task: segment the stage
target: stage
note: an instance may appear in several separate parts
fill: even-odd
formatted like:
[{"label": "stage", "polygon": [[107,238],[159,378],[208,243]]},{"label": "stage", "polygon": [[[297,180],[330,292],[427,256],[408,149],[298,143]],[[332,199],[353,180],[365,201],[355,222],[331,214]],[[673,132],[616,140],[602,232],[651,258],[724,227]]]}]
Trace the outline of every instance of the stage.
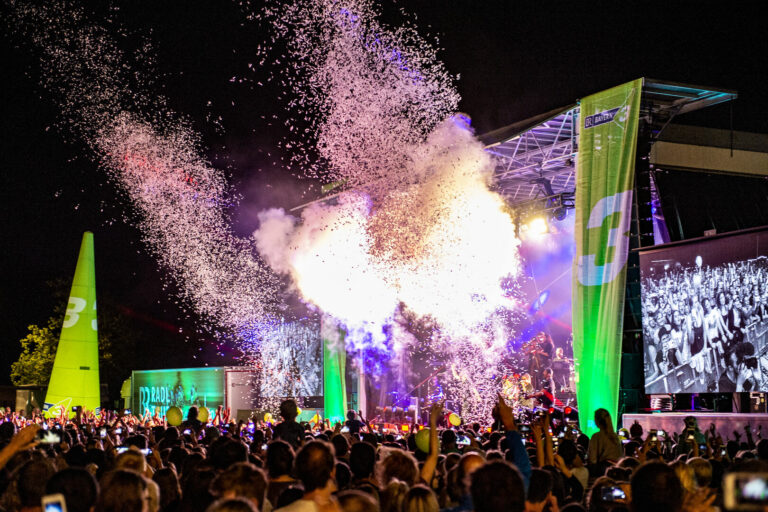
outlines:
[{"label": "stage", "polygon": [[758,425],[763,425],[768,433],[768,414],[759,413],[722,413],[690,412],[671,412],[667,413],[641,414],[624,414],[622,418],[622,426],[628,429],[635,420],[642,425],[646,433],[651,429],[662,430],[669,432],[681,432],[684,427],[684,417],[693,416],[697,418],[699,428],[702,432],[708,429],[711,423],[715,424],[717,431],[723,438],[732,437],[734,429],[743,435],[744,427],[749,424],[752,428],[753,432],[757,431]]}]

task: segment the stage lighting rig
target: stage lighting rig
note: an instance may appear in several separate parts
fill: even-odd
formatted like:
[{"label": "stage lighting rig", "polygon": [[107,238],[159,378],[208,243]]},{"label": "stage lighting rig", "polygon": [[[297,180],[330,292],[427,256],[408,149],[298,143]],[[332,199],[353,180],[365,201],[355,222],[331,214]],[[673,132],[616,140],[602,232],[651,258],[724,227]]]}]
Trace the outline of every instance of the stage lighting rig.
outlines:
[{"label": "stage lighting rig", "polygon": [[529,235],[541,235],[549,232],[549,223],[564,220],[567,215],[567,210],[575,208],[574,192],[568,192],[554,193],[550,181],[542,177],[530,181],[540,186],[541,195],[533,200],[517,204],[509,208],[514,212],[513,216],[519,231]]}]

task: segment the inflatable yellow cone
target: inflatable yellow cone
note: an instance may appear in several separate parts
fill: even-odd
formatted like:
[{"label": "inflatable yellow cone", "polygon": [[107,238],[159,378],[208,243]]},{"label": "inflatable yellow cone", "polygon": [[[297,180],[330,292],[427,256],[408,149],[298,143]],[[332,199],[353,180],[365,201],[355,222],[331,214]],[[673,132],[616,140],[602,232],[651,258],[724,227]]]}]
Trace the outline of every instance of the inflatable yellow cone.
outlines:
[{"label": "inflatable yellow cone", "polygon": [[100,402],[99,361],[96,310],[96,301],[93,233],[85,232],[83,237],[71,290],[45,400],[44,410],[47,417],[59,416],[66,411],[69,416],[73,416],[72,407],[81,406],[85,410],[99,412]]}]

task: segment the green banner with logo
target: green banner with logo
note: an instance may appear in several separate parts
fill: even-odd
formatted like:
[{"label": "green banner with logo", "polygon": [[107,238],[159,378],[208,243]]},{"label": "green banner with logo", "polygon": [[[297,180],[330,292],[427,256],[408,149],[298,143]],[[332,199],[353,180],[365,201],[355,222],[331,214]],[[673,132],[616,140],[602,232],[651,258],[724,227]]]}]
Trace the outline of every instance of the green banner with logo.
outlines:
[{"label": "green banner with logo", "polygon": [[581,430],[590,435],[598,430],[594,422],[594,411],[601,407],[609,411],[615,427],[617,418],[625,287],[635,161],[642,78],[581,99],[580,107],[575,212],[576,257],[573,275],[573,344]]}]

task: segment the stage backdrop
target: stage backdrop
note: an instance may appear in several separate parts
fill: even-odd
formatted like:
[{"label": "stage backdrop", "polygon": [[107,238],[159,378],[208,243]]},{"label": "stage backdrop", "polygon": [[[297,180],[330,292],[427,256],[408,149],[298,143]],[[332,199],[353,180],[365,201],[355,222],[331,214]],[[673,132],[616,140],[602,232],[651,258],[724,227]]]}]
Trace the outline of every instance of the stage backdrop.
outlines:
[{"label": "stage backdrop", "polygon": [[615,426],[617,417],[625,286],[625,270],[628,254],[634,170],[642,78],[581,99],[575,206],[576,267],[573,273],[573,343],[577,393],[581,430],[590,435],[597,430],[593,419],[595,409],[606,408],[611,414]]}]

